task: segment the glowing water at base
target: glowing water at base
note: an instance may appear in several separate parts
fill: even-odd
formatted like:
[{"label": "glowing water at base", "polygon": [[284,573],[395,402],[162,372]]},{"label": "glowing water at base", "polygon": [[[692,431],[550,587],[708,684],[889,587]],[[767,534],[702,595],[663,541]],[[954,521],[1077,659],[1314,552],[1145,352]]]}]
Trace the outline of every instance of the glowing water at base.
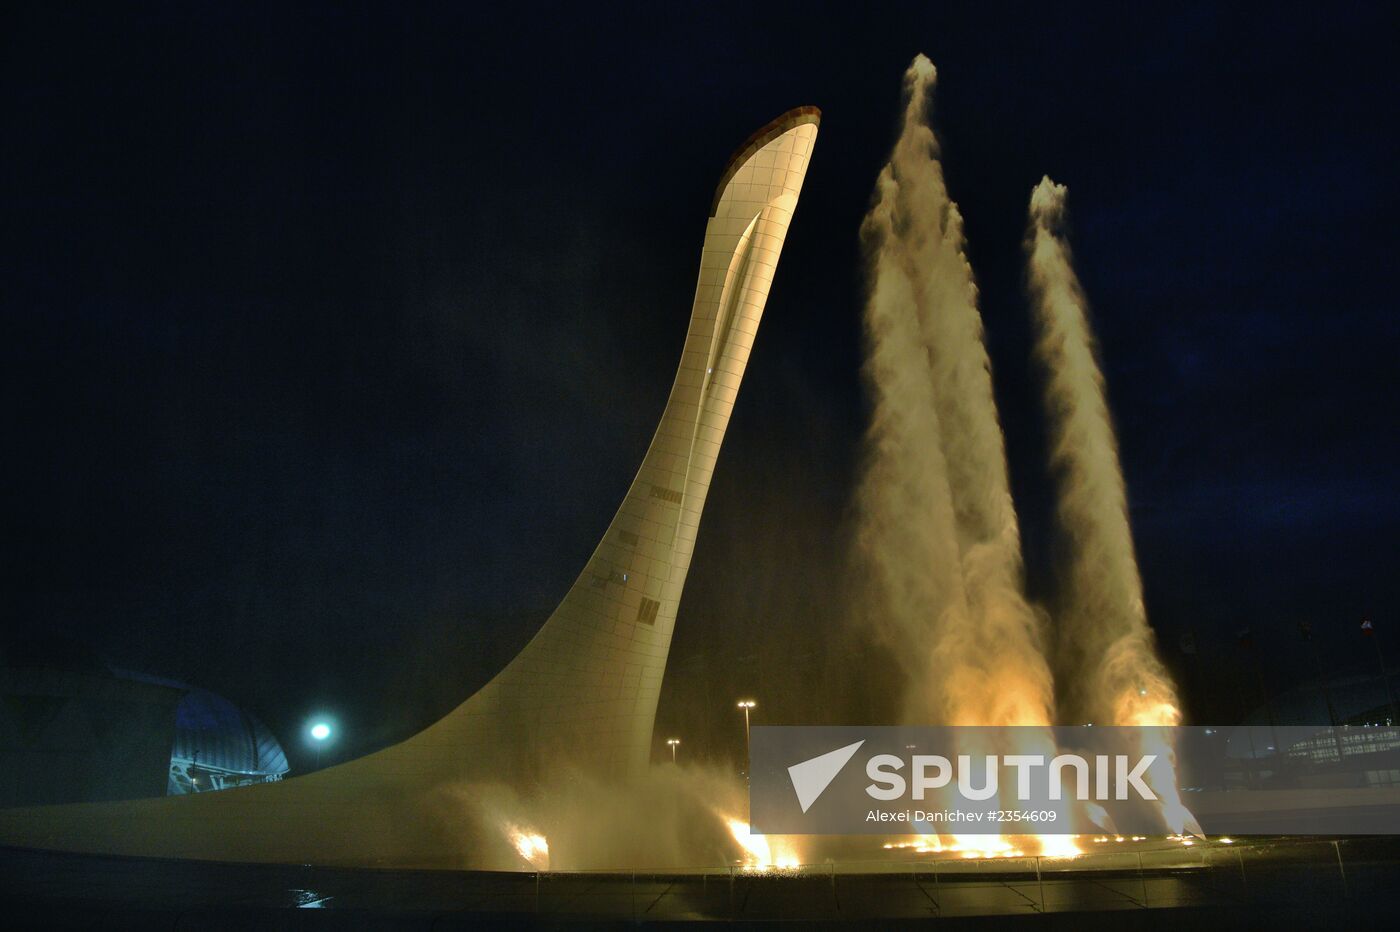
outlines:
[{"label": "glowing water at base", "polygon": [[751,833],[749,825],[741,819],[725,816],[725,822],[733,837],[744,850],[743,867],[746,871],[759,871],[775,869],[795,869],[801,864],[800,860],[784,839],[774,839],[771,843],[767,836]]},{"label": "glowing water at base", "polygon": [[549,870],[549,850],[547,840],[542,834],[507,823],[504,827],[505,834],[519,855],[534,868],[542,870]]}]

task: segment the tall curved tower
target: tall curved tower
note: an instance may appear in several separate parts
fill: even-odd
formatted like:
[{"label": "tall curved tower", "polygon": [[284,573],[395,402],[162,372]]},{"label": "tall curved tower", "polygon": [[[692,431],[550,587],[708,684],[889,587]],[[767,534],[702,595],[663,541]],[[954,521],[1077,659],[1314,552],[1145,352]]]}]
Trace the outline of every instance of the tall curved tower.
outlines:
[{"label": "tall curved tower", "polygon": [[635,776],[649,764],[654,717],[676,616],[713,470],[806,173],[821,116],[816,107],[800,107],[783,114],[754,133],[728,161],[710,207],[694,304],[676,378],[656,433],[634,480],[606,533],[564,599],[521,653],[493,680],[440,721],[404,742],[363,758],[292,780],[211,794],[166,799],[0,810],[0,844],[152,856],[311,863],[434,864],[451,845],[450,830],[426,824],[422,802],[438,788],[488,780],[528,789],[551,768],[582,770],[616,781]]},{"label": "tall curved tower", "polygon": [[732,157],[717,188],[706,229],[697,290],[678,372],[656,433],[630,489],[588,564],[539,633],[505,670],[455,712],[413,740],[416,746],[431,745],[450,755],[470,736],[488,736],[503,743],[510,734],[531,736],[519,749],[552,761],[562,756],[619,775],[634,774],[648,764],[654,716],[678,607],[715,464],[798,198],[817,130],[819,110],[807,106],[788,111],[753,134]]}]

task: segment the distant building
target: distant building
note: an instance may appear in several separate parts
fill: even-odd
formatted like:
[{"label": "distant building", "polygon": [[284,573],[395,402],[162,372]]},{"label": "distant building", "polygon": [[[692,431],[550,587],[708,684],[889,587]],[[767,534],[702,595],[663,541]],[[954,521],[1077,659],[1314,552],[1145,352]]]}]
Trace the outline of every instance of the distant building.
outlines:
[{"label": "distant building", "polygon": [[123,800],[195,793],[279,780],[290,770],[284,752],[269,730],[253,716],[222,696],[177,681],[112,668],[85,646],[62,638],[33,636],[15,644],[5,643],[0,670],[0,807]]},{"label": "distant building", "polygon": [[175,710],[174,740],[170,756],[166,794],[174,795],[206,792],[281,780],[290,770],[284,751],[277,740],[261,721],[229,700],[212,692],[167,679],[126,671],[118,671],[121,677],[182,690],[183,694]]},{"label": "distant building", "polygon": [[[1376,675],[1344,675],[1305,683],[1270,697],[1269,702],[1254,709],[1240,726],[1224,729],[1228,758],[1236,768],[1225,776],[1226,782],[1245,784],[1251,780],[1283,781],[1302,786],[1400,786],[1400,721],[1395,708],[1400,701],[1394,684]],[[1317,730],[1299,741],[1293,728],[1307,725]],[[1288,739],[1275,744],[1279,729],[1287,729]],[[1335,732],[1327,726],[1337,724]]]},{"label": "distant building", "polygon": [[168,687],[118,678],[106,672],[57,667],[0,667],[0,807],[119,800],[157,796],[165,794],[180,691]]}]

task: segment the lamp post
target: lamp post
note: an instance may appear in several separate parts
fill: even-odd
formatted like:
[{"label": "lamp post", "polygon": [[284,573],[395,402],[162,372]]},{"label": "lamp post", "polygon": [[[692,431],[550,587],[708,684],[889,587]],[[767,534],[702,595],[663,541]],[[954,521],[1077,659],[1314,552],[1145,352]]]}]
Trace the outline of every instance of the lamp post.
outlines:
[{"label": "lamp post", "polygon": [[316,752],[316,769],[320,769],[321,748],[331,736],[332,730],[329,724],[324,721],[317,721],[310,726],[308,733],[313,741]]},{"label": "lamp post", "polygon": [[752,700],[741,700],[737,703],[737,707],[743,711],[745,722],[745,747],[746,751],[745,764],[745,773],[747,778],[750,762],[750,751],[749,747],[750,727],[750,711],[756,707],[756,702]]},{"label": "lamp post", "polygon": [[1361,622],[1361,630],[1363,634],[1371,639],[1375,648],[1387,699],[1387,705],[1390,715],[1387,725],[1395,725],[1400,718],[1396,711],[1396,704],[1383,654],[1378,641],[1375,636],[1375,629],[1368,617]]},{"label": "lamp post", "polygon": [[679,738],[669,738],[666,743],[669,745],[672,754],[673,764],[675,764],[677,760],[677,746],[681,743]]}]

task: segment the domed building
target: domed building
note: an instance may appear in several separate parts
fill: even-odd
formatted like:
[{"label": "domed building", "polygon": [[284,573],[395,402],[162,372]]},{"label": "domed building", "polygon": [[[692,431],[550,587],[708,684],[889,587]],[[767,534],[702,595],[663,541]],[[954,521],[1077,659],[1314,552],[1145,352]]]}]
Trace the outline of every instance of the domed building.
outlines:
[{"label": "domed building", "polygon": [[94,655],[52,638],[33,638],[22,649],[0,655],[0,808],[150,797],[164,794],[180,691],[167,686],[116,677]]},{"label": "domed building", "polygon": [[0,639],[0,807],[131,799],[204,792],[282,779],[290,768],[276,737],[255,716],[220,695],[173,680],[114,668],[81,642],[40,632]]},{"label": "domed building", "polygon": [[215,693],[165,678],[119,670],[117,675],[130,679],[182,690],[183,695],[175,709],[175,736],[169,764],[167,795],[181,795],[219,790],[256,783],[279,781],[289,772],[288,760],[278,741],[261,721],[229,700]]}]

